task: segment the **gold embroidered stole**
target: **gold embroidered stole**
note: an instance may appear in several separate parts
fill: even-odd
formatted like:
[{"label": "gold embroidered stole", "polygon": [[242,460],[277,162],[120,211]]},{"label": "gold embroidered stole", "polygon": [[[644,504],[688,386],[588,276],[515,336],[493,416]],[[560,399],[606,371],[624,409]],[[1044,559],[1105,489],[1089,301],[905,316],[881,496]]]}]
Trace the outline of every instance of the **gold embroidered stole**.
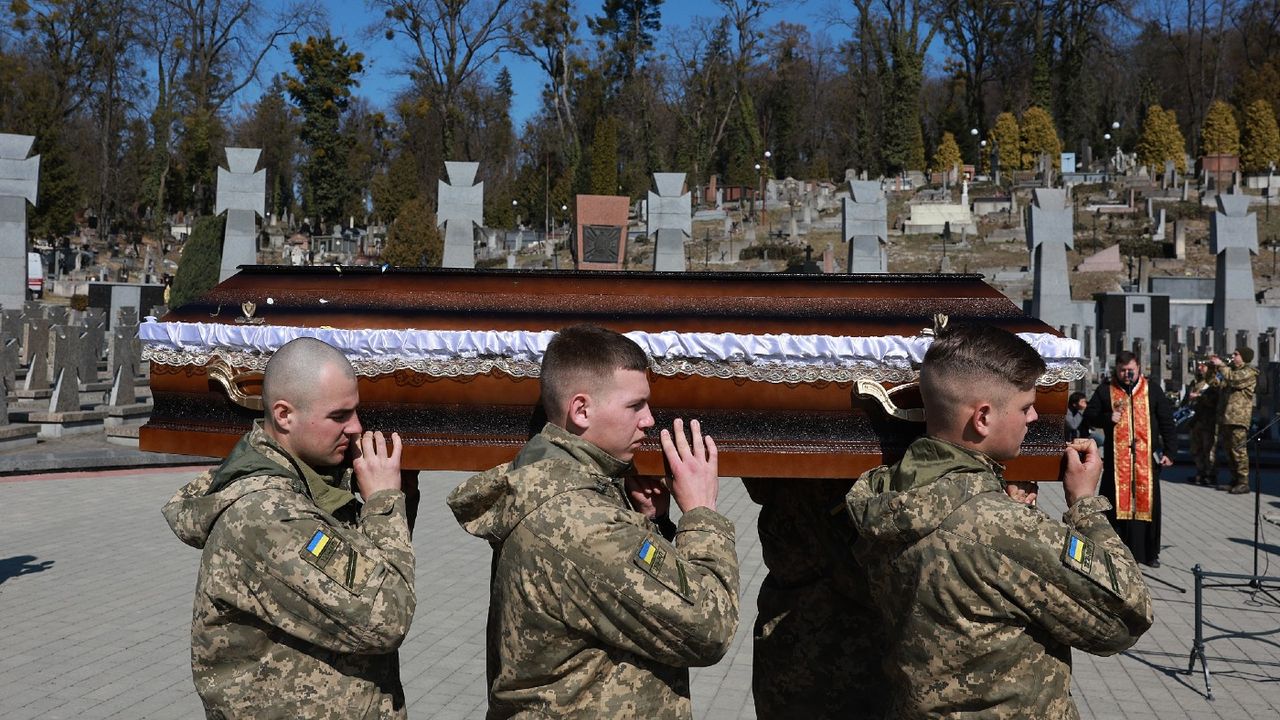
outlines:
[{"label": "gold embroidered stole", "polygon": [[1152,521],[1152,503],[1153,461],[1150,442],[1151,421],[1147,381],[1140,376],[1131,395],[1113,382],[1110,387],[1111,408],[1120,412],[1120,418],[1113,430],[1112,459],[1116,489],[1116,519]]}]

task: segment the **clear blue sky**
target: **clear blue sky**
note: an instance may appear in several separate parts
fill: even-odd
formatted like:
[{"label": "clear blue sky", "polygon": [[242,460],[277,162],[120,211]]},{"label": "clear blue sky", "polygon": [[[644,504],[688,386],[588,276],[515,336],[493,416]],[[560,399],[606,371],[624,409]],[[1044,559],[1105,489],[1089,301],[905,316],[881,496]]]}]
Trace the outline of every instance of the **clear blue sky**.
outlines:
[{"label": "clear blue sky", "polygon": [[[388,108],[393,95],[405,87],[407,81],[398,71],[405,63],[396,45],[378,36],[367,38],[364,31],[377,17],[365,7],[364,0],[322,0],[329,13],[332,34],[346,41],[348,46],[363,51],[366,56],[366,70],[357,93],[367,98],[375,107]],[[501,57],[501,65],[494,65],[494,72],[504,64],[512,73],[516,95],[514,99],[513,118],[517,128],[538,109],[544,76],[534,64],[513,55]],[[662,7],[662,28],[658,45],[665,45],[670,29],[687,27],[693,17],[719,17],[721,7],[712,0],[666,0]],[[766,29],[782,20],[807,26],[815,35],[824,31],[823,11],[830,7],[829,0],[793,1],[783,10],[770,11],[761,24]],[[587,34],[585,18],[599,13],[600,0],[580,0],[575,3],[581,32]],[[273,58],[263,72],[264,84],[275,73],[290,70],[287,49]],[[241,101],[252,102],[260,89],[251,88]],[[838,27],[829,32],[834,36],[844,35]],[[276,6],[280,0],[268,0],[267,6]]]}]

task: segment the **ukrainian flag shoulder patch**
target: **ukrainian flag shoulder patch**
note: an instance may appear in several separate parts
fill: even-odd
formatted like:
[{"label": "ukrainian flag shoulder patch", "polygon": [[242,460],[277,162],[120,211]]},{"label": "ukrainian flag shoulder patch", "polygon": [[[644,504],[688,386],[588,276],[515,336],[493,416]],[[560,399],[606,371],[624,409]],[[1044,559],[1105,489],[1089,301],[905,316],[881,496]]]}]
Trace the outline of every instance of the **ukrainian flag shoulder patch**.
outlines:
[{"label": "ukrainian flag shoulder patch", "polygon": [[330,540],[329,536],[322,530],[317,530],[307,545],[306,551],[315,557],[319,557]]},{"label": "ukrainian flag shoulder patch", "polygon": [[1064,564],[1078,570],[1087,575],[1091,572],[1094,554],[1094,545],[1092,541],[1076,533],[1072,532],[1068,534],[1064,547],[1062,557]]},{"label": "ukrainian flag shoulder patch", "polygon": [[636,561],[638,565],[654,574],[660,571],[662,565],[666,555],[665,551],[660,548],[650,539],[646,538],[641,545],[635,556]]}]

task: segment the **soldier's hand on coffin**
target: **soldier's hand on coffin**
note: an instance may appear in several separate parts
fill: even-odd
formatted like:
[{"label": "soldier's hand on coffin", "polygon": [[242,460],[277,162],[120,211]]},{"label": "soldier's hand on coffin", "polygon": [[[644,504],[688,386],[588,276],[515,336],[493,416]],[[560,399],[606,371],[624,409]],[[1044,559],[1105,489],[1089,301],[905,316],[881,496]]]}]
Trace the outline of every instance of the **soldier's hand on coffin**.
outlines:
[{"label": "soldier's hand on coffin", "polygon": [[706,507],[715,511],[718,492],[718,454],[713,438],[702,435],[699,420],[692,420],[690,424],[691,439],[685,435],[683,419],[675,419],[671,432],[665,429],[661,431],[660,437],[665,459],[670,469],[672,478],[671,491],[678,506],[685,512],[697,507]]},{"label": "soldier's hand on coffin", "polygon": [[670,491],[661,477],[649,476],[628,476],[625,481],[625,487],[633,509],[651,520],[668,514],[670,503]]},{"label": "soldier's hand on coffin", "polygon": [[400,472],[401,442],[399,433],[392,433],[390,445],[382,432],[367,431],[361,434],[357,443],[358,451],[353,461],[353,466],[359,491],[362,497],[366,500],[375,493],[382,490],[400,490],[402,481]]},{"label": "soldier's hand on coffin", "polygon": [[1061,480],[1063,484],[1065,498],[1069,507],[1081,499],[1096,495],[1103,469],[1101,458],[1096,444],[1092,439],[1082,438],[1071,441],[1063,454]]}]

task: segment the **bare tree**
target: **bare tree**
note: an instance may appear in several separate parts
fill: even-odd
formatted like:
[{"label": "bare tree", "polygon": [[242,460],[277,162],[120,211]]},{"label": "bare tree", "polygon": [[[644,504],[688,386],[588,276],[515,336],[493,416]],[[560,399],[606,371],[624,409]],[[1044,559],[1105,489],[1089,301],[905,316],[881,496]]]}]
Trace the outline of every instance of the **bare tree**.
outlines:
[{"label": "bare tree", "polygon": [[443,157],[451,156],[461,119],[459,94],[469,81],[482,72],[488,63],[511,46],[513,31],[518,25],[522,0],[366,0],[369,8],[383,12],[377,26],[389,41],[399,35],[410,42],[410,63],[408,74],[414,84],[422,88],[441,116]]}]

